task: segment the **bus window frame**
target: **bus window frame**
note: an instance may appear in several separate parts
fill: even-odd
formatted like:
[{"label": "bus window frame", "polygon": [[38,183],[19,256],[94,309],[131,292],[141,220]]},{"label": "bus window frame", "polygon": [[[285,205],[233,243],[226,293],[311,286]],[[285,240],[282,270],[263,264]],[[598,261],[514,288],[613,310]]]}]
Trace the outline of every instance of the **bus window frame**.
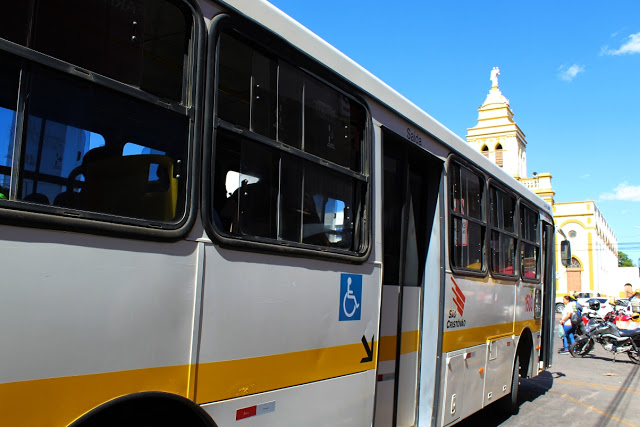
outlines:
[{"label": "bus window frame", "polygon": [[[188,234],[195,222],[198,205],[199,168],[196,154],[201,151],[201,134],[202,112],[206,33],[203,16],[199,6],[195,0],[170,0],[184,10],[185,16],[191,18],[191,30],[188,34],[189,44],[185,51],[191,53],[183,77],[184,84],[192,86],[181,102],[170,102],[158,96],[134,87],[18,44],[0,38],[0,49],[24,63],[23,67],[33,67],[60,73],[76,81],[82,81],[136,100],[183,115],[187,121],[186,150],[181,173],[184,179],[184,210],[182,216],[172,221],[162,221],[67,208],[57,206],[31,203],[20,200],[0,200],[0,220],[5,224],[38,228],[55,229],[101,235],[136,238],[147,240],[172,241],[179,240]],[[17,105],[17,120],[22,120],[18,115],[25,116],[24,103]],[[17,164],[11,167],[21,167]]]},{"label": "bus window frame", "polygon": [[[488,271],[494,278],[516,283],[520,277],[519,249],[520,245],[519,230],[520,223],[519,218],[519,204],[522,197],[509,189],[506,185],[496,178],[490,177],[487,181],[488,193],[493,187],[511,197],[515,199],[513,223],[514,227],[514,232],[510,233],[491,224],[491,214],[490,195],[488,195],[487,208],[487,214],[488,242],[489,248],[487,248],[488,266]],[[498,272],[494,272],[491,265],[491,232],[494,230],[515,239],[514,258],[513,263],[514,271],[513,275],[502,274]]]},{"label": "bus window frame", "polygon": [[[543,223],[542,216],[540,209],[523,198],[519,197],[518,207],[517,205],[519,219],[517,224],[518,228],[518,246],[517,255],[520,272],[519,276],[522,281],[533,285],[541,283],[541,273],[542,267],[541,263],[542,255],[542,227]],[[521,211],[522,207],[525,207],[537,215],[537,233],[538,243],[529,240],[525,240],[522,234],[522,218]],[[522,263],[522,249],[524,244],[529,244],[537,248],[538,250],[536,261],[536,278],[528,278],[524,276],[525,269]]]},{"label": "bus window frame", "polygon": [[[281,37],[258,24],[236,15],[224,13],[215,16],[211,21],[207,38],[208,44],[206,58],[207,64],[203,143],[202,203],[201,218],[206,233],[214,242],[222,247],[232,249],[326,259],[355,263],[365,262],[370,256],[372,249],[372,234],[371,213],[373,202],[371,179],[372,163],[373,128],[370,110],[364,98],[358,89],[335,72],[295,47]],[[327,168],[337,170],[352,176],[360,176],[365,195],[361,200],[363,207],[358,214],[360,247],[354,251],[254,236],[233,235],[220,232],[214,222],[214,199],[213,194],[215,174],[216,144],[220,129],[224,132],[234,132],[242,136],[282,149],[286,144],[261,136],[246,129],[236,127],[218,118],[217,113],[219,39],[226,30],[235,31],[254,45],[275,56],[355,101],[363,107],[366,116],[364,126],[363,141],[361,145],[360,172],[346,172],[344,168],[318,157],[292,147],[286,147],[283,151],[293,152],[301,158],[311,160]]]},{"label": "bus window frame", "polygon": [[[446,161],[447,181],[446,195],[448,204],[447,211],[447,239],[449,263],[452,272],[462,275],[483,278],[489,275],[489,264],[487,252],[488,232],[487,194],[488,192],[488,180],[486,172],[475,166],[469,161],[460,155],[455,154],[451,154]],[[482,269],[478,270],[454,265],[454,241],[453,232],[454,234],[453,220],[454,216],[471,221],[478,224],[483,228],[483,232],[481,248],[482,254]],[[465,168],[482,179],[482,196],[481,207],[482,219],[480,220],[454,211],[454,202],[453,181],[451,172],[453,164],[457,164],[460,167]]]}]

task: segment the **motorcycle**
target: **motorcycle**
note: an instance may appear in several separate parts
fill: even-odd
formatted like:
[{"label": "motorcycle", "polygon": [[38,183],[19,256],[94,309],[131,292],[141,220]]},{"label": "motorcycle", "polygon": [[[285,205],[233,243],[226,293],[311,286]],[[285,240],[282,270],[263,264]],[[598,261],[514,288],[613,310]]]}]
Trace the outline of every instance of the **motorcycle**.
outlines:
[{"label": "motorcycle", "polygon": [[613,354],[614,361],[618,354],[625,353],[633,363],[640,365],[640,330],[619,330],[613,322],[615,313],[610,312],[603,319],[596,315],[591,316],[585,326],[582,334],[576,337],[575,341],[569,348],[570,354],[574,357],[583,357],[593,350],[596,342],[601,344],[604,349]]}]

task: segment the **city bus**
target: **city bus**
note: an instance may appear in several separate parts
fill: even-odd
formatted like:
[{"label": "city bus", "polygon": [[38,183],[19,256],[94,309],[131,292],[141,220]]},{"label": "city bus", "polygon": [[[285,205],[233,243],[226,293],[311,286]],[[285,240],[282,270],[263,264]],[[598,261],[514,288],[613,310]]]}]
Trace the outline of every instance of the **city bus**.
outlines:
[{"label": "city bus", "polygon": [[516,412],[519,379],[534,377],[551,365],[556,247],[551,207],[422,110],[265,0],[25,0],[4,2],[0,16],[0,255],[0,424],[15,426],[179,425],[184,426],[413,426],[453,424],[494,402]]}]

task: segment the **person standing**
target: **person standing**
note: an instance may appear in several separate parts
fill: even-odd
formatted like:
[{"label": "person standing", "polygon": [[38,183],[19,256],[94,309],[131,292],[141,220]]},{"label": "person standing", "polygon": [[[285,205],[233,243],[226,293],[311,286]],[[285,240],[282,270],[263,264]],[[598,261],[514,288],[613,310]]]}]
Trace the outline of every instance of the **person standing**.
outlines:
[{"label": "person standing", "polygon": [[567,294],[563,298],[563,302],[565,306],[562,312],[562,317],[559,322],[561,326],[564,330],[563,343],[563,348],[559,352],[559,354],[567,354],[569,351],[569,346],[575,342],[574,335],[574,330],[573,326],[571,322],[571,314],[575,311],[577,311],[577,306],[576,301],[571,299]]}]

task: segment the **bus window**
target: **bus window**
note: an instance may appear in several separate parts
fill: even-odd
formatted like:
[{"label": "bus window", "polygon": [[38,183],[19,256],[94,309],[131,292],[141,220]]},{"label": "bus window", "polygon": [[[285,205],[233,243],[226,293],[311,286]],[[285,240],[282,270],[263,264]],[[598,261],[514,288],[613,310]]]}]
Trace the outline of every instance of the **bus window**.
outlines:
[{"label": "bus window", "polygon": [[182,101],[185,52],[190,30],[186,14],[173,4],[167,1],[125,2],[72,0],[62,2],[50,1],[40,1],[35,9],[34,21],[36,29],[31,48],[154,94],[178,102]]},{"label": "bus window", "polygon": [[[360,240],[367,179],[361,173],[363,160],[360,148],[364,134],[366,113],[363,106],[341,92],[270,53],[258,49],[238,34],[228,32],[221,35],[218,71],[218,91],[216,111],[221,123],[216,133],[213,222],[222,234],[263,242],[268,238],[271,243],[286,242],[357,252],[362,250]],[[238,134],[237,128],[249,130]]]},{"label": "bus window", "polygon": [[[305,109],[304,113],[305,123],[304,141],[305,150],[318,156],[356,171],[360,171],[359,146],[357,138],[353,138],[351,134],[353,130],[349,123],[352,117],[352,107],[357,108],[347,97],[317,81],[309,78],[305,82]],[[358,111],[354,111],[357,117]]]},{"label": "bus window", "polygon": [[484,271],[484,243],[486,227],[483,211],[484,189],[484,178],[476,173],[454,161],[451,165],[450,193],[451,207],[450,211],[451,233],[451,262],[453,267],[478,272]]},{"label": "bus window", "polygon": [[521,230],[521,266],[523,279],[534,280],[539,280],[539,264],[540,242],[540,236],[539,217],[537,213],[526,206],[522,205],[520,210]]},{"label": "bus window", "polygon": [[490,218],[490,225],[492,229],[490,236],[490,267],[493,274],[511,276],[515,277],[517,273],[516,268],[516,245],[515,222],[516,198],[491,185],[489,194]]},{"label": "bus window", "polygon": [[239,139],[231,134],[220,132],[217,142],[216,180],[224,181],[224,197],[217,197],[213,205],[220,220],[213,221],[220,226],[220,231],[234,235],[258,237],[346,249],[351,249],[354,222],[352,213],[359,202],[352,180],[337,172],[323,168],[311,162],[302,162],[296,157],[246,139]]},{"label": "bus window", "polygon": [[[31,55],[23,58],[0,52],[0,72],[3,88],[0,94],[0,156],[0,198],[26,202],[21,208],[65,215],[70,209],[137,219],[174,222],[184,218],[186,189],[182,164],[187,160],[190,119],[184,106],[191,99],[183,95],[184,61],[188,58],[191,33],[190,13],[165,0],[132,3],[126,7],[120,2],[90,2],[72,0],[67,2],[39,1],[36,7],[17,7],[15,19],[21,18],[30,32],[26,37],[11,26],[0,28],[0,35],[31,49]],[[52,56],[57,67],[39,65],[43,57],[40,52]],[[89,78],[93,72],[115,79],[119,83],[96,76]],[[43,210],[47,205],[65,209]],[[19,103],[25,114],[16,115]],[[58,64],[60,60],[70,63],[73,67]],[[69,73],[66,69],[82,71]]]},{"label": "bus window", "polygon": [[[70,208],[137,218],[171,221],[175,218],[178,187],[174,171],[177,160],[186,159],[187,120],[164,110],[139,101],[126,101],[116,94],[56,73],[40,70],[31,73],[31,94],[27,110],[26,143],[23,158],[24,176],[20,183],[21,188],[20,197],[24,200]],[[168,154],[160,157],[139,156],[124,156],[123,149],[129,141],[138,141],[151,152]],[[149,180],[150,170],[160,167],[164,186],[157,187]],[[145,118],[157,117],[157,122],[148,122]],[[100,147],[98,140],[103,139],[106,143]]]},{"label": "bus window", "polygon": [[[224,180],[226,195],[216,208],[223,226],[223,230],[232,234],[270,238],[277,239],[276,214],[278,166],[279,161],[276,151],[265,146],[246,139],[225,138],[221,135],[218,141],[220,145],[220,154],[216,168]],[[237,181],[232,181],[235,176]]]}]

